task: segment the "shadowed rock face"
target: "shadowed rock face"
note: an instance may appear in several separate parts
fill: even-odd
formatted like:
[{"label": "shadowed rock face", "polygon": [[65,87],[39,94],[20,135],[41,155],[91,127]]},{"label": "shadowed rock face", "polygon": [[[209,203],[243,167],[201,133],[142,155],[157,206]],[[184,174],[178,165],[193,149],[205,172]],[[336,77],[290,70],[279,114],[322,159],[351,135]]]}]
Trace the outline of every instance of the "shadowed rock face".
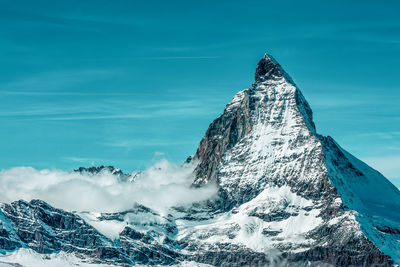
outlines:
[{"label": "shadowed rock face", "polygon": [[224,113],[211,124],[199,146],[193,160],[195,161],[199,160],[201,162],[195,170],[197,178],[194,182],[194,185],[198,186],[203,184],[216,177],[217,167],[226,151],[231,148],[242,138],[251,131],[252,126],[252,122],[250,118],[251,106],[247,92],[244,92],[242,99],[236,103],[227,106]]},{"label": "shadowed rock face", "polygon": [[[223,114],[211,123],[194,156],[194,160],[199,160],[200,164],[196,169],[196,173],[197,179],[193,182],[196,186],[201,185],[216,177],[217,167],[226,151],[235,146],[237,142],[251,131],[253,122],[251,114],[256,108],[254,104],[257,100],[254,97],[254,90],[246,90],[239,93],[236,98],[231,101],[226,107]],[[270,79],[274,79],[283,78],[283,75],[288,76],[276,61],[270,55],[265,55],[259,62],[256,69],[255,78],[256,83]]]},{"label": "shadowed rock face", "polygon": [[[109,239],[83,220],[79,215],[54,208],[42,200],[33,200],[29,202],[20,200],[9,204],[1,204],[0,211],[0,246],[3,251],[12,251],[24,247],[43,254],[56,253],[63,251],[72,253],[88,262],[98,262],[126,266],[131,266],[135,263],[152,265],[159,264],[171,264],[179,261],[180,255],[170,248],[176,246],[176,241],[165,238],[163,243],[155,242],[154,237],[166,234],[149,231],[148,233],[134,230],[131,225],[127,225],[120,234],[118,242]],[[102,214],[99,221],[117,221],[127,215],[150,216],[160,216],[148,208],[138,205],[131,210],[119,213],[106,213]],[[164,223],[157,226],[167,233],[176,233],[174,222],[167,219]]]},{"label": "shadowed rock face", "polygon": [[255,83],[260,82],[269,79],[274,79],[278,77],[282,77],[284,73],[285,74],[286,74],[281,67],[275,60],[272,56],[268,55],[265,55],[259,62],[257,65],[255,75]]},{"label": "shadowed rock face", "polygon": [[[64,251],[78,254],[87,261],[129,266],[134,264],[157,265],[169,265],[187,261],[209,264],[215,266],[391,266],[400,259],[400,192],[379,173],[352,156],[338,145],[332,138],[319,135],[314,125],[312,110],[301,92],[290,77],[271,56],[265,55],[257,65],[254,85],[236,94],[220,116],[211,123],[193,158],[188,158],[185,164],[196,164],[193,185],[198,188],[214,181],[218,186],[218,196],[208,201],[180,207],[174,207],[165,212],[159,213],[147,207],[137,205],[128,211],[98,214],[86,213],[71,213],[55,208],[40,200],[14,202],[10,204],[1,204],[0,217],[0,245],[3,250],[14,250],[25,246],[41,253]],[[95,226],[100,223],[123,224],[117,240],[110,239],[83,220],[87,214],[94,218]],[[126,174],[111,166],[81,168],[75,171],[97,175],[105,170],[118,176],[121,183],[135,182],[134,174]]]},{"label": "shadowed rock face", "polygon": [[[302,120],[305,120],[311,130],[315,132],[312,110],[300,91],[296,88],[294,83],[290,77],[275,60],[271,56],[266,54],[258,63],[255,74],[255,82],[250,89],[239,92],[231,102],[226,107],[222,115],[211,123],[195,154],[194,160],[201,162],[195,170],[197,178],[194,182],[196,186],[204,184],[217,177],[217,168],[226,152],[233,147],[245,136],[252,130],[253,124],[257,123],[258,119],[254,115],[259,114],[260,102],[266,102],[271,101],[260,88],[263,84],[276,83],[283,81],[293,86],[294,90],[283,95],[278,91],[273,92],[272,100],[279,98],[287,99],[293,101],[293,106],[301,113],[296,116],[302,116]],[[281,122],[276,121],[277,124]]]},{"label": "shadowed rock face", "polygon": [[[2,249],[8,251],[23,247],[30,248],[39,253],[56,253],[60,251],[73,252],[92,259],[101,260],[105,262],[130,263],[130,259],[124,256],[123,252],[113,246],[111,240],[105,237],[78,216],[72,213],[66,212],[60,209],[56,209],[41,200],[34,200],[27,202],[21,200],[8,204],[1,204],[0,212],[1,226],[0,240]],[[110,260],[113,258],[117,260]]]}]

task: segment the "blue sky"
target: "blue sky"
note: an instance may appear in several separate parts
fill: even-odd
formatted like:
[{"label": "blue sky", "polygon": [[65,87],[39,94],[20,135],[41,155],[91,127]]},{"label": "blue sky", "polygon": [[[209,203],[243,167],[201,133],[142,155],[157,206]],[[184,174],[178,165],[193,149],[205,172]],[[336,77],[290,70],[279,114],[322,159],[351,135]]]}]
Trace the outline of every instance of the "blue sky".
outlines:
[{"label": "blue sky", "polygon": [[332,136],[347,150],[381,171],[396,184],[400,186],[400,84],[399,73],[400,51],[400,1],[387,1],[383,4],[371,1],[88,1],[14,1],[0,0],[0,58],[1,62],[0,89],[0,148],[0,168],[7,169],[16,166],[69,169],[94,164],[114,165],[128,171],[143,169],[163,157],[178,163],[195,151],[210,122],[222,112],[224,107],[237,91],[248,88],[253,81],[256,63],[265,52],[272,54],[294,79],[312,106],[318,131],[323,134]]}]

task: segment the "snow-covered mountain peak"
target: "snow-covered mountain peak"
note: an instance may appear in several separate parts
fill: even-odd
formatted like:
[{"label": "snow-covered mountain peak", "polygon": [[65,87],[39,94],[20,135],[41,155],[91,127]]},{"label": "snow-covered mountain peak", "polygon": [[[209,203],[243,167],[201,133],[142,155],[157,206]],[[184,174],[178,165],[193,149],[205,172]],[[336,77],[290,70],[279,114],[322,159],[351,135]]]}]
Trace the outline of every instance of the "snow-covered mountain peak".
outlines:
[{"label": "snow-covered mountain peak", "polygon": [[[266,54],[257,65],[255,77],[256,81],[250,88],[239,92],[226,107],[222,115],[211,124],[199,146],[195,157],[200,162],[196,169],[196,178],[194,184],[200,186],[215,180],[219,187],[220,202],[217,204],[220,210],[239,212],[240,217],[255,216],[267,222],[268,229],[274,229],[283,216],[291,219],[295,227],[301,227],[304,221],[301,210],[310,210],[306,216],[314,230],[303,235],[295,229],[295,239],[307,240],[311,235],[316,238],[313,247],[330,250],[333,245],[340,250],[354,246],[365,247],[360,251],[359,259],[376,255],[375,261],[381,261],[381,252],[392,257],[396,262],[400,262],[400,230],[397,226],[400,220],[395,211],[383,210],[383,207],[394,207],[393,210],[399,210],[400,192],[386,179],[373,169],[357,160],[337,145],[332,139],[319,135],[316,131],[311,108],[297,86],[274,58]],[[278,194],[272,199],[272,193],[283,188],[294,194]],[[299,251],[295,241],[290,241],[288,248],[292,251]],[[277,239],[268,235],[261,243],[272,243]],[[277,235],[287,240],[290,234],[284,231]],[[379,196],[374,198],[373,190],[378,188]],[[340,263],[346,265],[357,265],[366,263]],[[321,236],[328,232],[331,237],[327,239]],[[295,201],[289,202],[295,196],[301,197]],[[275,211],[267,210],[271,207],[278,207]],[[287,246],[280,243],[275,247]],[[313,204],[303,204],[310,200]],[[337,235],[340,239],[331,238]],[[388,201],[382,199],[384,195]],[[304,250],[304,243],[300,242]]]},{"label": "snow-covered mountain peak", "polygon": [[290,77],[277,61],[270,55],[266,53],[263,57],[258,63],[256,68],[255,77],[255,81],[256,83],[266,81],[264,80],[273,79],[285,78],[286,80],[294,85],[293,81]]},{"label": "snow-covered mountain peak", "polygon": [[[201,142],[194,158],[200,161],[200,163],[196,170],[197,174],[197,178],[194,183],[196,185],[206,183],[216,177],[217,173],[216,170],[224,155],[227,155],[228,150],[232,149],[244,138],[252,134],[256,135],[255,140],[268,136],[279,139],[285,136],[289,138],[296,138],[302,135],[312,135],[315,131],[315,126],[313,122],[313,117],[311,109],[301,92],[294,83],[290,77],[271,55],[266,54],[258,63],[255,74],[256,82],[248,89],[238,92],[226,107],[223,114],[215,120],[210,126]],[[266,143],[258,149],[267,151],[269,148],[264,146],[269,143]]]}]

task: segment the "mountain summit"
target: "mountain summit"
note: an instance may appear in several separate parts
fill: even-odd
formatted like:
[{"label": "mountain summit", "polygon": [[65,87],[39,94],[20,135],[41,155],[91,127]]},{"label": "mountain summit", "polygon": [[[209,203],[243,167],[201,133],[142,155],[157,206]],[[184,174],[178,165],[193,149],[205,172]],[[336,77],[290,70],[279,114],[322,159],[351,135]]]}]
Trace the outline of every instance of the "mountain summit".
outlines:
[{"label": "mountain summit", "polygon": [[[315,133],[315,128],[312,111],[304,97],[291,78],[275,60],[267,54],[266,54],[258,63],[255,74],[255,82],[252,87],[238,93],[226,107],[224,113],[211,124],[202,140],[196,153],[193,159],[199,159],[201,162],[196,170],[198,179],[196,179],[195,184],[200,184],[215,177],[217,166],[227,151],[235,146],[244,137],[249,138],[248,133],[258,131],[256,139],[248,141],[256,141],[267,136],[272,136],[272,132],[275,132],[275,137],[280,138],[285,135],[289,138],[297,136],[297,134],[311,134]],[[270,143],[266,143],[261,147],[266,147]],[[286,130],[287,134],[283,134]]]},{"label": "mountain summit", "polygon": [[255,82],[259,82],[270,79],[276,79],[280,77],[287,77],[291,82],[291,80],[289,76],[283,69],[280,65],[271,55],[267,54],[266,53],[262,59],[261,59],[257,65],[255,75]]},{"label": "mountain summit", "polygon": [[[400,191],[378,172],[356,158],[339,146],[332,138],[318,134],[313,119],[312,110],[298,87],[272,56],[266,54],[258,63],[255,74],[255,82],[251,87],[236,94],[219,117],[211,123],[194,156],[183,165],[194,168],[194,188],[216,183],[218,188],[218,194],[215,198],[187,206],[173,207],[162,214],[143,206],[138,205],[127,211],[116,213],[69,213],[52,207],[41,201],[19,201],[8,204],[2,204],[0,214],[0,245],[5,250],[15,250],[22,247],[29,248],[40,253],[53,253],[59,251],[73,252],[87,261],[129,266],[134,264],[163,265],[179,264],[186,262],[216,266],[319,266],[323,265],[346,266],[389,266],[400,263]],[[105,229],[115,229],[116,225],[122,229],[113,240]],[[121,183],[135,183],[135,179],[121,179]]]},{"label": "mountain summit", "polygon": [[258,63],[255,74],[255,82],[250,88],[238,93],[226,107],[223,114],[211,123],[194,157],[198,162],[194,184],[200,186],[214,180],[219,184],[220,209],[225,211],[238,210],[245,206],[243,213],[251,217],[257,217],[263,221],[262,228],[280,234],[272,235],[264,234],[257,247],[263,249],[274,248],[289,255],[295,251],[303,251],[304,259],[340,265],[349,265],[390,264],[392,259],[399,263],[400,257],[400,230],[399,226],[400,192],[386,178],[344,150],[330,137],[325,137],[317,133],[311,109],[300,90],[289,76],[271,55],[266,54]]}]

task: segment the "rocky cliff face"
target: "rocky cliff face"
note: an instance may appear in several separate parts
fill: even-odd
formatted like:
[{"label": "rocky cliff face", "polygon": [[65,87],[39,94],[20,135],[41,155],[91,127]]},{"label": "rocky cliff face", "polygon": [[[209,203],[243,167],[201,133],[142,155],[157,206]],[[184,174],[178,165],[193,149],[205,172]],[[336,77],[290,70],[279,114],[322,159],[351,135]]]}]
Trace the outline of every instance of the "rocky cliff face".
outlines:
[{"label": "rocky cliff face", "polygon": [[[7,250],[14,250],[25,245],[43,254],[61,250],[80,254],[93,262],[113,262],[120,265],[139,263],[148,265],[163,264],[178,264],[186,261],[221,266],[319,266],[323,265],[346,266],[389,266],[400,261],[400,191],[380,174],[345,151],[332,138],[319,135],[314,124],[311,109],[301,92],[283,68],[270,55],[265,55],[257,65],[254,84],[250,88],[238,93],[226,107],[222,115],[211,123],[192,160],[184,164],[196,164],[194,186],[199,187],[215,182],[218,186],[218,197],[208,201],[180,207],[173,207],[164,215],[139,205],[126,212],[108,214],[80,213],[67,213],[53,208],[41,202],[3,204],[0,219],[3,225],[0,232],[0,245]],[[103,230],[107,225],[119,230],[111,236]],[[135,179],[122,179],[127,182]],[[93,175],[99,170],[93,169]]]},{"label": "rocky cliff face", "polygon": [[136,172],[129,174],[123,173],[120,168],[116,168],[113,166],[104,166],[103,165],[96,167],[97,166],[87,167],[89,168],[84,167],[80,167],[73,172],[75,172],[83,174],[96,175],[103,174],[101,173],[107,172],[112,174],[118,177],[118,178],[121,182],[132,181],[139,175],[140,175],[140,172]]},{"label": "rocky cliff face", "polygon": [[[246,234],[252,237],[258,234],[263,236],[259,244],[262,250],[275,249],[282,255],[287,255],[286,260],[302,259],[339,265],[391,264],[390,257],[384,256],[382,251],[398,260],[397,250],[385,249],[390,239],[398,240],[399,236],[388,238],[383,236],[383,245],[372,243],[370,236],[383,235],[368,223],[360,223],[361,210],[365,211],[364,206],[371,201],[367,191],[380,186],[379,192],[389,192],[391,201],[380,203],[382,208],[393,202],[399,211],[399,191],[395,188],[381,175],[367,166],[368,174],[349,160],[333,140],[319,135],[313,122],[311,108],[291,78],[271,56],[266,55],[258,64],[255,76],[255,83],[250,88],[238,93],[227,106],[223,114],[211,124],[195,156],[200,162],[196,170],[197,178],[194,184],[204,184],[216,179],[219,186],[219,208],[224,211],[234,212],[234,217],[255,217],[263,222],[256,223],[258,230]],[[242,229],[249,224],[247,218],[244,224],[234,224],[237,229]],[[232,121],[241,121],[232,128],[224,125],[232,125]],[[246,122],[237,119],[245,116],[241,114],[246,114]],[[222,226],[217,224],[214,229],[216,233]],[[231,234],[231,242],[238,237]],[[357,196],[366,196],[362,202]],[[275,227],[283,222],[284,227]],[[220,235],[216,240],[224,240]],[[399,246],[390,241],[390,245]],[[287,226],[290,221],[292,227]]]},{"label": "rocky cliff face", "polygon": [[[39,253],[56,253],[60,251],[72,252],[95,261],[99,261],[117,263],[128,263],[132,262],[122,251],[114,247],[112,241],[102,235],[95,229],[78,216],[52,207],[46,203],[40,200],[33,200],[29,203],[22,200],[7,204],[1,204],[0,209],[0,246],[3,251],[11,251],[22,247],[31,249]],[[115,261],[110,259],[116,259]]]},{"label": "rocky cliff face", "polygon": [[[171,238],[177,231],[174,221],[167,217],[164,217],[145,207],[138,205],[127,211],[118,213],[106,213],[100,214],[83,212],[78,214],[57,209],[40,200],[34,200],[27,202],[22,200],[7,204],[0,204],[0,252],[6,253],[22,248],[28,248],[43,254],[53,254],[61,251],[72,253],[90,263],[101,263],[126,266],[131,266],[135,264],[145,264],[149,265],[160,264],[168,265],[178,262],[180,256],[175,250],[178,244]],[[100,232],[106,226],[119,226],[116,238]],[[146,218],[149,222],[142,223],[138,218]],[[99,231],[94,226],[99,227]]]}]

